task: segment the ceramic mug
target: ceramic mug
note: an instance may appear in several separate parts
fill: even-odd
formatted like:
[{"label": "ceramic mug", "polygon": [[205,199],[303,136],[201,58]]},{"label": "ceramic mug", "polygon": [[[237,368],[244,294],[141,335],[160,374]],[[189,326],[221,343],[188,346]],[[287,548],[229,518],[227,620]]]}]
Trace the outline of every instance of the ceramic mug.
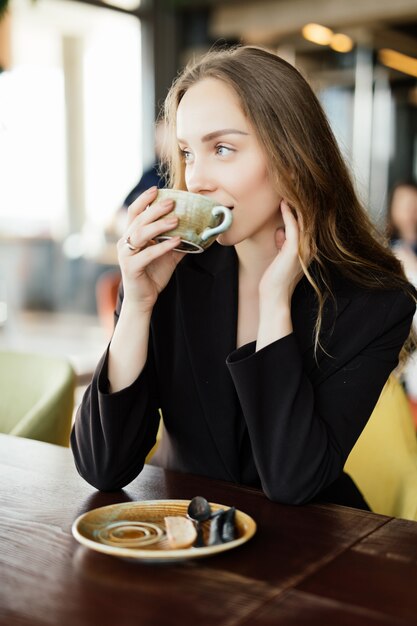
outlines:
[{"label": "ceramic mug", "polygon": [[232,213],[230,209],[220,205],[214,200],[204,196],[186,191],[170,189],[160,189],[153,203],[167,199],[175,200],[174,210],[167,215],[175,214],[179,219],[177,227],[155,237],[155,241],[162,241],[175,236],[180,236],[181,240],[180,244],[174,249],[182,252],[193,253],[201,253],[211,245],[219,234],[225,232],[230,226],[232,222]]}]

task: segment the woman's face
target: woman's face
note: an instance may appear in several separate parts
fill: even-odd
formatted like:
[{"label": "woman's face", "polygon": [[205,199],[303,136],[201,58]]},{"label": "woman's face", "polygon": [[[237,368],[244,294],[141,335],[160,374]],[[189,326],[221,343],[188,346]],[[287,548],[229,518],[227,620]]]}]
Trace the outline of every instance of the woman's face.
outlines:
[{"label": "woman's face", "polygon": [[391,215],[393,223],[399,232],[400,236],[411,233],[417,234],[417,190],[412,187],[404,185],[405,186],[398,187],[394,192],[391,209]]},{"label": "woman's face", "polygon": [[221,204],[230,207],[233,211],[233,223],[229,230],[219,236],[218,241],[223,245],[235,245],[248,238],[263,239],[265,235],[270,237],[282,223],[282,217],[279,208],[281,197],[274,188],[269,177],[266,158],[255,132],[242,110],[237,96],[233,90],[220,80],[210,78],[198,82],[187,91],[180,102],[177,113],[177,134],[179,147],[183,154],[185,166],[185,178],[187,189],[191,192],[214,198]]}]

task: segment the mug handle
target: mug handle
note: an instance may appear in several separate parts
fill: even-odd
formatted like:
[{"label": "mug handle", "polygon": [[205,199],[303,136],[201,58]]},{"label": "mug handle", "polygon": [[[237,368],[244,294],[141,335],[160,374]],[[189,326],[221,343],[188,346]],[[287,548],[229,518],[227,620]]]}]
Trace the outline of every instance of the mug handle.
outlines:
[{"label": "mug handle", "polygon": [[214,236],[223,232],[228,229],[232,222],[232,213],[230,209],[226,207],[218,205],[214,207],[211,212],[212,215],[215,216],[223,215],[223,219],[221,223],[217,226],[213,228],[207,228],[201,233],[200,237],[203,242]]}]

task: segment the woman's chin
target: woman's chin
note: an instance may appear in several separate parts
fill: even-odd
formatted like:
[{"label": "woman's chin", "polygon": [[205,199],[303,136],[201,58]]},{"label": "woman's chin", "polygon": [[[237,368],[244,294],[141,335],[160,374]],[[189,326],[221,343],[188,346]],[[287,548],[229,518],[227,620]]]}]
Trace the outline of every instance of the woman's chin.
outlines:
[{"label": "woman's chin", "polygon": [[226,232],[219,234],[216,240],[220,245],[225,246],[231,246],[236,244],[235,240],[230,235],[230,231],[226,231]]}]

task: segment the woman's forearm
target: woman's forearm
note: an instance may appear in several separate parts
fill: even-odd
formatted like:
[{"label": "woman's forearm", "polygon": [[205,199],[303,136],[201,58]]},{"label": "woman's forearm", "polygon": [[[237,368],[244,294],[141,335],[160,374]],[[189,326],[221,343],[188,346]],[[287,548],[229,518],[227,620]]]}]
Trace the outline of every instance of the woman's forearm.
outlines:
[{"label": "woman's forearm", "polygon": [[147,358],[151,312],[144,312],[125,300],[122,305],[118,322],[115,329],[109,350],[108,372],[109,390],[113,393],[129,386],[135,381],[144,368]]},{"label": "woman's forearm", "polygon": [[256,348],[256,352],[270,344],[292,333],[293,329],[290,306],[290,302],[285,299],[277,301],[274,299],[260,300],[260,312]]}]

